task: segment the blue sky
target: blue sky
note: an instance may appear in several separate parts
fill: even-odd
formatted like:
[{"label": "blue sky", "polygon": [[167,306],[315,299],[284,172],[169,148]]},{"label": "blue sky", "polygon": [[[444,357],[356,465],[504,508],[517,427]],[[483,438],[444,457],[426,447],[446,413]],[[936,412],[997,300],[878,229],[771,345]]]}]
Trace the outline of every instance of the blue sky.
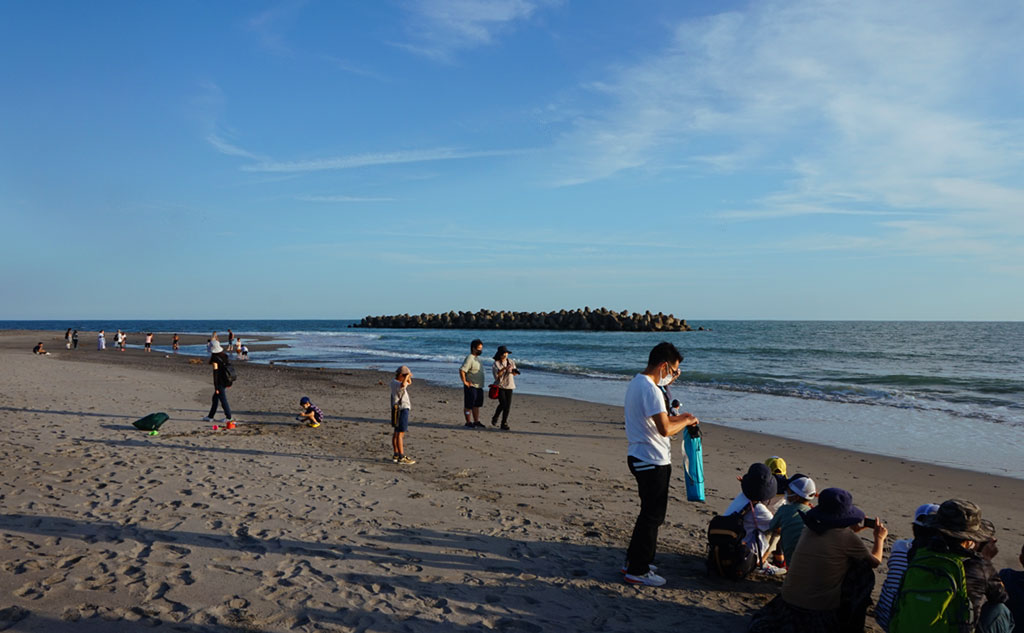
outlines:
[{"label": "blue sky", "polygon": [[570,0],[398,0],[309,2],[7,2],[0,11],[0,318],[346,318],[381,313],[491,309],[545,310],[586,306],[671,312],[686,319],[1023,319],[1024,307],[1024,79],[1019,58],[1024,9],[1022,3],[777,1],[713,2]]}]

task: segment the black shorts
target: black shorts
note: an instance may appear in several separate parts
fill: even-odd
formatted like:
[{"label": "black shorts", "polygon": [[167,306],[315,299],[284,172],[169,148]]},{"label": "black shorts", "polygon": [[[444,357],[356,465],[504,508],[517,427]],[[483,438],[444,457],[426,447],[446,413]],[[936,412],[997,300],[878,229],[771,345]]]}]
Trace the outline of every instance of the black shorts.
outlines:
[{"label": "black shorts", "polygon": [[467,409],[477,408],[482,406],[484,401],[484,396],[483,389],[478,387],[469,387],[464,385],[464,407]]}]

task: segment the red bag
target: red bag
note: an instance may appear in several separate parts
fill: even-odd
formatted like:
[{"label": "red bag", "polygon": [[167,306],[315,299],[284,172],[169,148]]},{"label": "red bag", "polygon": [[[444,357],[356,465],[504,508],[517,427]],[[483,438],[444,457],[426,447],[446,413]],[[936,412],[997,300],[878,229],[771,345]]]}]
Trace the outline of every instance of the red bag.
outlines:
[{"label": "red bag", "polygon": [[499,395],[499,384],[491,384],[489,387],[488,395],[490,399],[498,399]]}]

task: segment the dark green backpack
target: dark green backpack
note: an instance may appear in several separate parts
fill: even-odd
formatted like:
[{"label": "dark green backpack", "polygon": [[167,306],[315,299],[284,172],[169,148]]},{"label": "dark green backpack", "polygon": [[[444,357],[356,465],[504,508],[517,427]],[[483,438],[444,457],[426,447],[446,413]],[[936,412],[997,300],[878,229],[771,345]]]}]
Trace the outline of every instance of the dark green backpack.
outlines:
[{"label": "dark green backpack", "polygon": [[160,412],[150,414],[132,423],[137,429],[145,431],[156,431],[169,417],[166,413]]},{"label": "dark green backpack", "polygon": [[923,547],[915,553],[902,580],[889,627],[889,633],[916,633],[921,631],[958,633],[973,631],[973,608],[967,593],[966,578],[962,556],[949,553],[939,553]]}]

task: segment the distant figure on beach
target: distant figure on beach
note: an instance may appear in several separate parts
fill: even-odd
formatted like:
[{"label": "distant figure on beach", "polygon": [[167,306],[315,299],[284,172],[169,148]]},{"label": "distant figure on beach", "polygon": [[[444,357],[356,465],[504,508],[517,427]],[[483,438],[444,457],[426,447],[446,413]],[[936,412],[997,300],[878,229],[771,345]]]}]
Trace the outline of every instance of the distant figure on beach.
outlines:
[{"label": "distant figure on beach", "polygon": [[818,504],[802,515],[806,527],[796,547],[781,593],[755,614],[748,631],[752,633],[844,633],[863,632],[866,612],[875,580],[873,570],[881,564],[885,542],[888,531],[880,520],[874,519],[873,546],[870,550],[856,533],[867,528],[863,511],[853,505],[851,493],[839,488],[827,488],[818,495]]},{"label": "distant figure on beach", "polygon": [[144,350],[147,352],[151,352],[151,347],[153,338],[153,334],[154,333],[150,332],[145,335]]},{"label": "distant figure on beach", "polygon": [[461,380],[464,386],[464,400],[465,426],[470,428],[477,427],[483,428],[484,426],[480,421],[480,408],[483,404],[483,390],[485,375],[479,359],[483,349],[483,342],[475,338],[470,344],[471,352],[466,357],[459,371]]},{"label": "distant figure on beach", "polygon": [[492,371],[495,383],[499,385],[498,398],[498,405],[491,419],[491,426],[497,426],[499,415],[501,416],[501,430],[510,430],[508,419],[513,393],[515,386],[514,376],[520,373],[513,360],[509,358],[509,351],[506,346],[500,345],[493,358]]},{"label": "distant figure on beach", "polygon": [[675,346],[667,342],[661,342],[650,351],[646,368],[632,379],[627,389],[624,406],[625,426],[628,443],[627,458],[628,468],[636,479],[641,507],[635,523],[622,572],[626,583],[661,587],[666,582],[651,565],[656,551],[658,532],[666,514],[671,474],[671,448],[670,437],[677,434],[687,427],[699,423],[698,419],[689,413],[669,417],[660,386],[668,385],[680,372],[679,366],[683,358]]},{"label": "distant figure on beach", "polygon": [[236,337],[234,345],[234,351],[237,357],[241,357],[243,345],[242,344],[242,340]]},{"label": "distant figure on beach", "polygon": [[126,338],[126,334],[119,330],[117,330],[115,342],[121,352],[125,352]]},{"label": "distant figure on beach", "polygon": [[213,340],[211,337],[209,340],[208,338],[206,345],[207,353],[210,354],[212,353],[213,344]]},{"label": "distant figure on beach", "polygon": [[307,425],[312,428],[318,428],[321,424],[323,420],[323,413],[320,408],[313,404],[309,397],[301,397],[299,404],[302,410],[297,419],[300,421],[305,420]]},{"label": "distant figure on beach", "polygon": [[97,349],[101,351],[105,349],[105,341],[104,330],[99,330],[97,338]]},{"label": "distant figure on beach", "polygon": [[241,348],[241,354],[240,356],[241,360],[248,360],[249,356],[249,351],[247,347],[248,346],[243,345]]},{"label": "distant figure on beach", "polygon": [[[1006,603],[1017,625],[1016,630],[1024,629],[1024,571],[1020,571],[1009,568],[1005,568],[998,573],[1003,582],[1010,599]],[[1023,568],[1024,566],[1024,546],[1022,546],[1018,560]]]},{"label": "distant figure on beach", "polygon": [[392,441],[393,453],[393,462],[401,464],[415,464],[415,460],[407,456],[404,451],[404,436],[408,430],[411,411],[411,403],[408,392],[408,388],[412,381],[413,376],[410,369],[403,365],[396,370],[395,377],[391,382],[391,394],[390,398],[391,408],[391,421],[393,429]]},{"label": "distant figure on beach", "polygon": [[233,333],[231,329],[229,329],[228,332],[228,345],[226,349],[231,350],[233,346],[234,337]]},{"label": "distant figure on beach", "polygon": [[77,329],[73,331],[72,336],[72,349],[77,350],[79,340],[78,337],[78,331]]},{"label": "distant figure on beach", "polygon": [[212,397],[210,413],[202,419],[206,421],[212,421],[217,412],[219,402],[225,416],[223,423],[234,423],[226,395],[226,389],[230,388],[226,367],[229,362],[226,354],[218,341],[212,340],[210,344],[211,355],[209,361],[213,371],[214,393]]},{"label": "distant figure on beach", "polygon": [[72,330],[68,327],[65,334],[65,340],[66,350],[70,350],[72,346],[71,335]]},{"label": "distant figure on beach", "polygon": [[179,351],[179,345],[180,339],[179,335],[175,332],[172,339],[172,350],[175,352]]},{"label": "distant figure on beach", "polygon": [[33,347],[33,353],[41,355],[50,355],[44,348],[44,344],[41,340],[37,345]]},{"label": "distant figure on beach", "polygon": [[893,609],[903,577],[909,565],[910,560],[917,549],[925,546],[936,534],[933,528],[928,526],[929,516],[935,514],[939,508],[939,504],[927,503],[920,506],[915,510],[912,525],[913,539],[898,539],[892,543],[889,559],[887,563],[887,575],[882,587],[875,609],[875,620],[884,630],[888,631]]}]

